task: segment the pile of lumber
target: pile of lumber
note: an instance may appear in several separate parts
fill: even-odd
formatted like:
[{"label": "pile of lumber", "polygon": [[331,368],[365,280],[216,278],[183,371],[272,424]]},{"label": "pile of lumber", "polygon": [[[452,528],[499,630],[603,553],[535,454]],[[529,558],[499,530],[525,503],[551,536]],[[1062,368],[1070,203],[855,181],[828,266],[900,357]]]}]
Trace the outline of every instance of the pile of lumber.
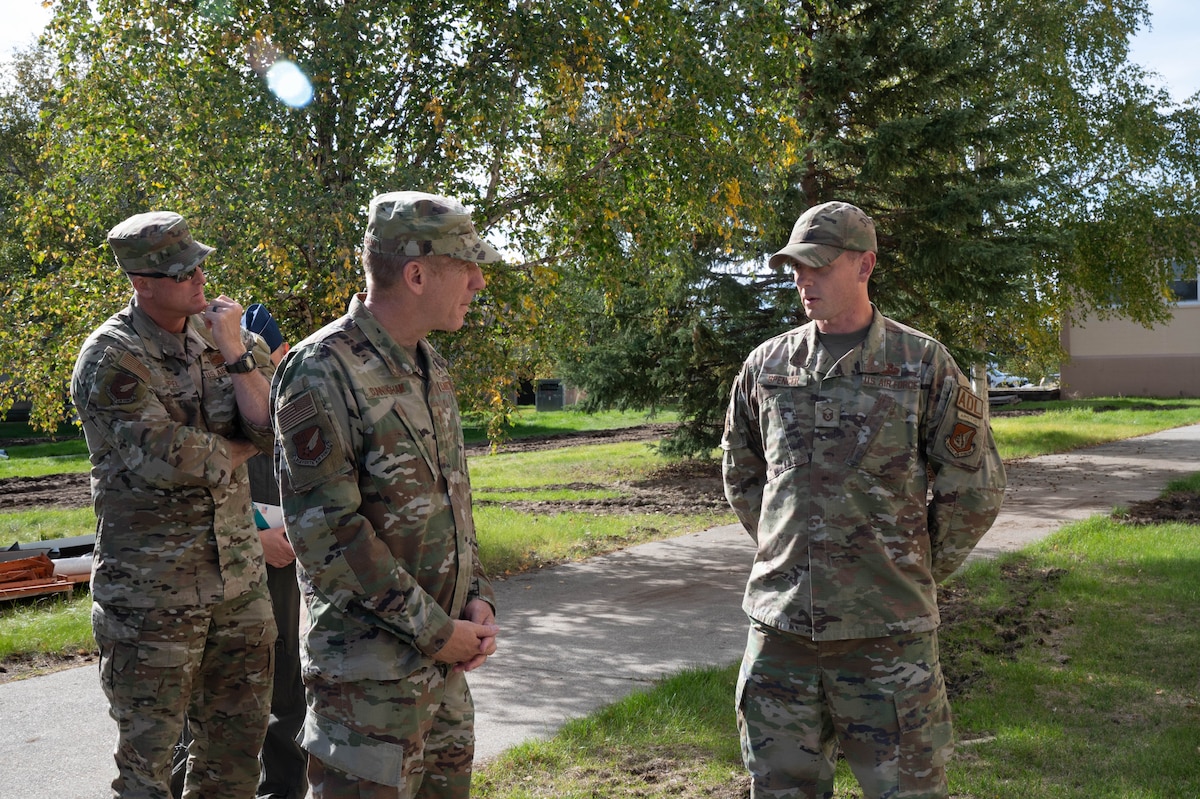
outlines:
[{"label": "pile of lumber", "polygon": [[0,600],[71,591],[76,584],[90,581],[91,557],[95,539],[94,534],[67,538],[14,544],[6,550],[0,550]]},{"label": "pile of lumber", "polygon": [[68,577],[55,575],[54,563],[45,552],[36,555],[0,562],[0,599],[7,599],[61,591],[66,592],[71,590],[74,584]]}]

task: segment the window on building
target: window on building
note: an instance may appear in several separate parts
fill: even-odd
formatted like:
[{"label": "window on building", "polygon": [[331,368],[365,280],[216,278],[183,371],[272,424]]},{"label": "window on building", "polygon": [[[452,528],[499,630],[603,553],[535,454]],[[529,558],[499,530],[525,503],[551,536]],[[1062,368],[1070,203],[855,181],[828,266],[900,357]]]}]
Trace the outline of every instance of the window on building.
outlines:
[{"label": "window on building", "polygon": [[1200,294],[1198,296],[1197,263],[1186,264],[1177,262],[1173,265],[1174,277],[1171,286],[1174,295],[1177,302],[1195,302],[1200,301]]}]

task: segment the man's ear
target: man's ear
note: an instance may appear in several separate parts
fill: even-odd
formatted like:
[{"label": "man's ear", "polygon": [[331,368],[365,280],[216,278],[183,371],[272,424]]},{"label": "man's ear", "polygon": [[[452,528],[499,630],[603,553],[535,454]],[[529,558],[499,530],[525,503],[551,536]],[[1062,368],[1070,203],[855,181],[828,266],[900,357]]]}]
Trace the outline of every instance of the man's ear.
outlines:
[{"label": "man's ear", "polygon": [[412,293],[419,295],[423,292],[428,280],[428,266],[421,258],[410,258],[402,268],[402,280]]},{"label": "man's ear", "polygon": [[873,274],[873,269],[876,263],[877,257],[874,252],[865,252],[859,264],[859,275],[861,280],[865,282]]},{"label": "man's ear", "polygon": [[131,275],[128,276],[135,293],[141,296],[153,296],[154,282],[152,279]]}]

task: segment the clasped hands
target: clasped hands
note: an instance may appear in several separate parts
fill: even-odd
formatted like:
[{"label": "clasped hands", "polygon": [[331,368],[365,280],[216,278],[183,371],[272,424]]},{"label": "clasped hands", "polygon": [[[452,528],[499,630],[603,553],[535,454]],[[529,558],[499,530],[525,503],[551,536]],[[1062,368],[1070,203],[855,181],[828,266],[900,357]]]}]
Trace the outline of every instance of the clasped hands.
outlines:
[{"label": "clasped hands", "polygon": [[496,651],[496,636],[499,631],[492,608],[487,602],[481,599],[474,599],[469,602],[464,610],[464,618],[454,621],[454,628],[451,637],[444,646],[433,655],[434,660],[445,663],[453,663],[455,671],[468,672],[482,665],[490,655]]}]

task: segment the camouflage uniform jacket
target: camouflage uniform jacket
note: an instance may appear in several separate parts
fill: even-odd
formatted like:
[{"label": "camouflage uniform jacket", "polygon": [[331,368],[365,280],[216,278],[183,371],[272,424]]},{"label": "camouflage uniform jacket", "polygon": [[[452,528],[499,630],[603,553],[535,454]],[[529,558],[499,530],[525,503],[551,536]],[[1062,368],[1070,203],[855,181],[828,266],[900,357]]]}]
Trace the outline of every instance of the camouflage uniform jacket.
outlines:
[{"label": "camouflage uniform jacket", "polygon": [[281,365],[272,394],[281,462],[279,472],[287,535],[295,547],[310,624],[300,644],[306,676],[336,680],[393,680],[405,677],[446,644],[467,602],[480,596],[494,606],[493,592],[479,562],[471,504],[471,494],[458,406],[444,360],[423,339],[419,344],[429,365],[428,390],[407,352],[386,333],[358,296],[352,300],[348,314],[296,345]]},{"label": "camouflage uniform jacket", "polygon": [[[130,607],[170,607],[207,605],[233,599],[264,581],[263,554],[251,509],[246,466],[233,467],[226,439],[245,438],[268,450],[274,442],[271,429],[252,425],[240,417],[233,386],[222,356],[200,316],[190,317],[182,334],[167,333],[140,309],[135,299],[86,338],[74,368],[70,391],[88,444],[97,532],[91,586],[95,601]],[[271,364],[266,343],[250,332],[243,339],[270,380]]]},{"label": "camouflage uniform jacket", "polygon": [[876,310],[865,340],[835,364],[819,342],[814,322],[760,344],[745,362],[733,388],[722,445],[726,496],[758,548],[742,606],[749,616],[767,625],[820,640],[867,638],[936,629],[939,622],[935,584],[960,566],[998,513],[1007,479],[987,421],[986,399],[976,396],[943,346],[926,335],[885,318]]}]

